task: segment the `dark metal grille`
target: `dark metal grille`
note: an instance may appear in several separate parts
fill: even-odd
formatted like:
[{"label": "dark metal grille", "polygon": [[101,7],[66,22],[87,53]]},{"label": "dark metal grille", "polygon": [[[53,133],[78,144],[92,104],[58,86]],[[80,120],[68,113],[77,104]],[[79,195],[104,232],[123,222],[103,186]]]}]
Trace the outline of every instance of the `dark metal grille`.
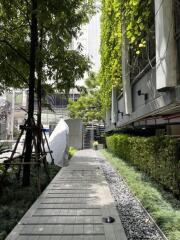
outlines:
[{"label": "dark metal grille", "polygon": [[175,20],[175,36],[177,44],[177,49],[178,65],[179,75],[178,79],[180,83],[180,0],[174,0],[174,4]]},{"label": "dark metal grille", "polygon": [[52,107],[61,108],[66,108],[67,106],[67,100],[64,94],[58,94],[60,95],[56,95],[48,96],[47,98],[48,102]]},{"label": "dark metal grille", "polygon": [[[66,98],[65,94],[55,94],[57,95],[48,96],[47,99],[48,103],[52,106],[50,107],[61,108],[66,108],[68,104],[67,98]],[[77,101],[80,95],[78,94],[69,94],[69,98],[74,101]]]},{"label": "dark metal grille", "polygon": [[179,39],[180,37],[180,0],[174,0],[175,2],[174,6],[175,16],[175,33],[176,39]]}]

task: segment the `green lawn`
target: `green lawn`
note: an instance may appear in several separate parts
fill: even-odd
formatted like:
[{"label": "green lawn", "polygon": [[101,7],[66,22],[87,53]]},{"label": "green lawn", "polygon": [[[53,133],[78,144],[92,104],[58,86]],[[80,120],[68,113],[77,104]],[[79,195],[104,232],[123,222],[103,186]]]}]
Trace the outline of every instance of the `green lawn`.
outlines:
[{"label": "green lawn", "polygon": [[123,160],[116,157],[112,154],[105,150],[101,150],[102,153],[111,164],[117,171],[119,175],[123,178],[128,185],[131,190],[137,197],[143,205],[155,220],[158,225],[162,230],[168,238],[170,240],[180,240],[180,201],[178,200],[170,193],[165,192],[159,185],[152,181],[149,177],[144,175],[144,174],[128,163]]},{"label": "green lawn", "polygon": [[[17,181],[15,176],[13,172],[8,174],[10,175],[0,184],[0,240],[3,240],[12,229],[15,226],[39,195],[37,185],[37,171],[32,169],[31,174],[31,187],[22,187],[20,182]],[[48,185],[49,181],[47,181],[47,178],[43,169],[42,167],[40,173],[41,190],[42,190]],[[56,175],[60,168],[54,165],[49,165],[49,169],[50,179],[51,179]]]}]

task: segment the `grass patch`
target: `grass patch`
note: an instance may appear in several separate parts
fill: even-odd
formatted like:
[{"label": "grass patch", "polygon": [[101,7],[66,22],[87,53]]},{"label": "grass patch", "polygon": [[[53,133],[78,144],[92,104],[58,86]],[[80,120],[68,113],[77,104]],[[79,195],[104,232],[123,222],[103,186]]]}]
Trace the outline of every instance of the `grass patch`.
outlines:
[{"label": "grass patch", "polygon": [[[37,170],[34,168],[32,168],[31,173],[31,186],[29,187],[22,187],[20,182],[17,181],[15,175],[13,171],[8,174],[8,175],[1,185],[0,190],[0,240],[4,240],[9,233],[22,217],[32,204],[37,198],[39,196],[37,186]],[[49,181],[47,181],[47,178],[43,169],[41,167],[40,172],[41,191],[43,191],[46,186],[48,185]],[[48,165],[50,177],[51,180],[56,175],[60,168],[54,165]]]},{"label": "grass patch", "polygon": [[180,201],[175,198],[172,194],[165,191],[156,183],[143,173],[138,170],[133,166],[121,159],[108,152],[106,149],[101,151],[105,157],[117,171],[119,175],[123,177],[132,192],[136,195],[143,205],[155,220],[158,225],[162,230],[168,238],[170,240],[180,240]]}]

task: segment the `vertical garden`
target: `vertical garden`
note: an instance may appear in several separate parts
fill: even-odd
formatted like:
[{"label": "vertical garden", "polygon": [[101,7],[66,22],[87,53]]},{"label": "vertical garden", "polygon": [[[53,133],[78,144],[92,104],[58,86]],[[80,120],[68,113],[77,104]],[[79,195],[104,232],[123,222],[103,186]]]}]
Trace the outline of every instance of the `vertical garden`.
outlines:
[{"label": "vertical garden", "polygon": [[[110,105],[111,91],[114,86],[119,92],[122,88],[122,38],[124,37],[128,39],[130,49],[132,54],[137,56],[141,54],[142,49],[146,48],[146,37],[149,32],[154,18],[153,10],[154,1],[152,0],[143,1],[137,0],[101,0],[102,6],[101,29],[101,46],[100,50],[101,58],[101,68],[100,72],[101,92],[101,98],[103,114],[107,110]],[[122,24],[124,24],[126,29],[124,36],[122,30]]]}]

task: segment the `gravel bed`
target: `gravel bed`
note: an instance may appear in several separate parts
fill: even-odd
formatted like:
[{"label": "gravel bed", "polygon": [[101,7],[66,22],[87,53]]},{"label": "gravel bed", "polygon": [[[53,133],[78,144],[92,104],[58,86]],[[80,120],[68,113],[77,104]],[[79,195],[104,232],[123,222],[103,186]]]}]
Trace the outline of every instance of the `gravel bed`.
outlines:
[{"label": "gravel bed", "polygon": [[127,240],[144,240],[148,239],[155,240],[164,240],[160,234],[156,226],[151,220],[147,214],[144,210],[141,205],[133,195],[126,184],[125,184],[123,180],[112,167],[107,161],[100,157],[101,158],[98,158],[101,164],[101,167],[104,173],[112,194],[117,204],[117,209],[119,213],[120,217],[122,223],[127,236]]}]

